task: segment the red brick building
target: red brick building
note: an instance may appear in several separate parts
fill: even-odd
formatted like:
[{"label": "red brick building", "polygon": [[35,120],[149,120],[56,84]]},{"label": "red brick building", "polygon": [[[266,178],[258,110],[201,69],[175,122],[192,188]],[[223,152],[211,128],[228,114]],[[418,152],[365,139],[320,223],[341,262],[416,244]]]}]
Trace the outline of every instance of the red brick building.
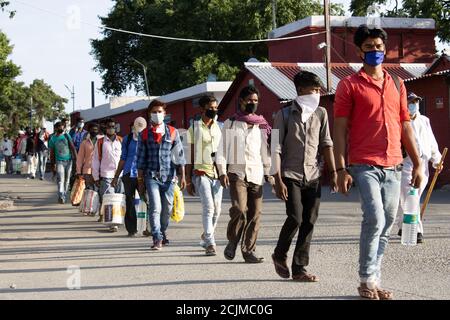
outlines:
[{"label": "red brick building", "polygon": [[[260,91],[260,104],[258,110],[271,124],[277,111],[297,96],[293,82],[294,75],[301,70],[314,71],[321,79],[322,83],[326,84],[325,65],[316,63],[246,63],[220,104],[219,107],[222,115],[220,120],[224,120],[236,112],[237,108],[239,92],[245,86],[253,83]],[[421,113],[430,118],[433,130],[441,150],[445,147],[450,145],[450,69],[434,72],[432,70],[441,70],[449,60],[447,56],[443,55],[432,64],[384,64],[385,68],[391,73],[405,80],[405,84],[408,91],[412,91],[423,98],[421,105]],[[333,93],[340,79],[357,72],[363,64],[346,64],[332,63]],[[334,93],[328,94],[322,89],[321,105],[327,109],[331,127],[333,124],[333,107]],[[438,186],[450,183],[450,161],[447,159],[445,168],[438,181]]]},{"label": "red brick building", "polygon": [[147,119],[146,110],[150,102],[157,98],[168,104],[166,122],[171,122],[175,127],[187,129],[194,116],[199,113],[198,106],[198,101],[201,96],[206,94],[213,95],[217,98],[220,103],[232,82],[207,82],[202,84],[188,88],[160,97],[151,97],[147,99],[143,97],[122,97],[112,98],[109,103],[97,107],[76,112],[71,115],[71,120],[73,124],[79,116],[83,117],[86,122],[99,121],[108,117],[112,117],[119,123],[121,136],[129,133],[129,126],[137,117],[141,116]]},{"label": "red brick building", "polygon": [[[331,62],[356,63],[362,62],[356,53],[353,43],[354,32],[360,24],[379,24],[388,34],[386,63],[431,63],[435,58],[435,40],[436,34],[434,19],[402,18],[381,18],[377,20],[367,17],[356,17],[330,16],[332,40]],[[287,41],[277,41],[268,43],[269,61],[274,62],[324,62],[323,50],[318,49],[318,45],[325,41],[325,33]],[[269,35],[273,38],[289,37],[325,31],[323,16],[312,16],[273,30]]]}]

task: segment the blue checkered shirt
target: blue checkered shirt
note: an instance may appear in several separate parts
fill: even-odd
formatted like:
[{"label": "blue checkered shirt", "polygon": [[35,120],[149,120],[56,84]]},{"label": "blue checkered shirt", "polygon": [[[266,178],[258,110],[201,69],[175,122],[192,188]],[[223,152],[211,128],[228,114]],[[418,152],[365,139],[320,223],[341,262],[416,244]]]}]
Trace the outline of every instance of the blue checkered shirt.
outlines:
[{"label": "blue checkered shirt", "polygon": [[[163,182],[170,181],[176,176],[176,170],[177,166],[185,166],[186,162],[184,154],[184,150],[180,138],[178,130],[175,130],[175,139],[172,143],[168,126],[166,124],[165,132],[161,144],[157,144],[154,140],[153,134],[150,129],[143,131],[139,137],[138,149],[137,150],[137,168],[144,171],[146,177],[157,178]],[[142,135],[147,133],[147,139],[143,139]]]}]

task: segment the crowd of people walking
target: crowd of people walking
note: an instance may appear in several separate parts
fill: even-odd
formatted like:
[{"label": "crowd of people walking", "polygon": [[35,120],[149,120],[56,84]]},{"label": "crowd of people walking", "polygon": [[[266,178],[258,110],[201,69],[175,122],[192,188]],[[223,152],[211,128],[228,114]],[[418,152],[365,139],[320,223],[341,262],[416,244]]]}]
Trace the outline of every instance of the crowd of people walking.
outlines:
[{"label": "crowd of people walking", "polygon": [[[54,134],[49,135],[44,128],[20,132],[14,143],[6,134],[0,148],[7,162],[7,173],[13,173],[12,157],[17,156],[28,164],[28,178],[43,178],[48,157],[58,184],[58,201],[62,204],[67,201],[72,177],[84,177],[87,189],[98,191],[101,200],[108,193],[126,193],[125,226],[129,237],[136,237],[137,230],[134,200],[136,192],[148,201],[149,228],[145,234],[152,237],[151,249],[157,251],[170,244],[168,230],[176,183],[191,195],[199,197],[202,207],[202,232],[199,238],[207,256],[217,255],[216,229],[222,210],[223,190],[229,189],[231,204],[226,235],[228,242],[224,250],[226,260],[234,260],[239,247],[245,263],[261,263],[265,260],[256,250],[263,208],[263,187],[266,182],[272,185],[278,198],[285,202],[287,215],[271,258],[276,272],[280,277],[302,282],[318,282],[320,277],[307,271],[314,228],[320,209],[322,167],[328,170],[329,184],[333,191],[347,194],[354,184],[359,192],[363,216],[360,241],[359,273],[360,283],[358,290],[361,297],[369,299],[393,299],[393,293],[381,288],[381,269],[383,257],[398,210],[402,209],[405,196],[412,187],[422,193],[428,181],[428,161],[438,170],[441,156],[428,119],[419,113],[418,104],[421,98],[413,93],[408,94],[402,81],[385,70],[382,65],[386,50],[387,34],[381,29],[370,29],[364,25],[358,28],[354,38],[356,49],[364,64],[359,72],[342,80],[337,87],[334,109],[334,133],[330,132],[328,112],[319,105],[322,84],[318,75],[303,70],[294,77],[297,98],[277,112],[272,127],[264,117],[258,114],[259,92],[253,85],[241,89],[236,113],[223,123],[218,122],[218,100],[211,95],[199,99],[200,113],[183,137],[177,129],[165,123],[166,103],[154,99],[147,108],[147,119],[140,117],[130,124],[130,134],[122,138],[117,133],[117,125],[113,118],[97,123],[90,123],[85,131],[83,119],[78,119],[73,128],[69,129],[65,120],[54,124]],[[287,265],[288,252],[298,232],[291,267]],[[418,233],[419,242],[423,241],[423,226]],[[118,232],[118,226],[110,226],[111,232]]]}]

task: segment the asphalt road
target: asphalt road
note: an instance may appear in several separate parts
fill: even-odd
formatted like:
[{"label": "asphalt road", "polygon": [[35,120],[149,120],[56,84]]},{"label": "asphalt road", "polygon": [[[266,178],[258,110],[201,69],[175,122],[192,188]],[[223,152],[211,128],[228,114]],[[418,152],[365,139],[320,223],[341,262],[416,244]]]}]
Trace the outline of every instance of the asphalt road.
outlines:
[{"label": "asphalt road", "polygon": [[[199,199],[186,197],[186,217],[180,224],[172,223],[169,229],[171,244],[160,252],[150,252],[150,238],[127,238],[123,227],[119,233],[112,234],[94,218],[80,215],[73,206],[56,204],[56,186],[51,181],[28,180],[18,177],[9,177],[2,175],[0,179],[0,192],[22,197],[11,211],[0,212],[0,299],[164,299],[173,300],[192,299],[197,300],[222,299],[358,299],[358,249],[361,213],[357,195],[353,193],[349,198],[339,195],[331,195],[325,186],[320,214],[313,239],[309,270],[321,278],[319,283],[297,283],[279,278],[276,274],[270,258],[285,216],[283,204],[272,196],[267,189],[257,252],[266,258],[265,263],[254,265],[244,264],[240,251],[231,263],[222,256],[226,242],[226,227],[228,220],[229,200],[224,200],[222,217],[217,228],[218,256],[207,258],[199,244],[199,237],[202,232]],[[450,299],[450,191],[435,191],[425,221],[425,243],[414,247],[401,246],[396,227],[383,264],[383,286],[394,291],[396,299]],[[67,286],[77,286],[79,278],[80,290],[69,290]]]}]

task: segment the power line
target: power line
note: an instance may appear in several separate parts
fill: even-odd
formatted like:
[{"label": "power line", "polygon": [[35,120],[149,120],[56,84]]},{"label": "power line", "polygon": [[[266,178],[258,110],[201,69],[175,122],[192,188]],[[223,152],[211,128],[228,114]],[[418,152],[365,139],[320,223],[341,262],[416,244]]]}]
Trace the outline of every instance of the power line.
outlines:
[{"label": "power line", "polygon": [[[257,43],[270,42],[291,40],[326,33],[326,31],[324,31],[307,34],[289,37],[277,38],[269,39],[247,40],[209,40],[199,39],[185,38],[173,37],[150,34],[146,34],[117,28],[101,26],[94,25],[80,20],[80,24],[111,31],[123,33],[145,37],[153,38],[165,40],[169,40],[186,42],[205,43],[211,43],[234,44]],[[15,2],[34,9],[45,12],[49,14],[57,16],[61,18],[66,19],[67,17],[52,11],[31,5],[31,4],[16,0]]]}]

